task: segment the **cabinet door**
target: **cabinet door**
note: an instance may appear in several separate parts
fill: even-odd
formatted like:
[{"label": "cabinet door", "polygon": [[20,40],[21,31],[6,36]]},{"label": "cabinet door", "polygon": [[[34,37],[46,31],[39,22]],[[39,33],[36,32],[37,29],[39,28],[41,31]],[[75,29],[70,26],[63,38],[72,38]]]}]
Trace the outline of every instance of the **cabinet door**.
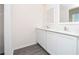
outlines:
[{"label": "cabinet door", "polygon": [[37,29],[37,41],[45,50],[47,47],[47,37],[46,39],[47,35],[46,37],[46,31],[45,30]]},{"label": "cabinet door", "polygon": [[76,37],[68,36],[69,35],[58,34],[57,39],[57,49],[56,53],[60,55],[72,55],[76,54],[76,49],[77,51],[76,47],[77,49],[77,43],[76,45],[77,40]]},{"label": "cabinet door", "polygon": [[76,46],[77,39],[74,37],[62,34],[60,34],[52,32],[47,32],[47,50],[50,54],[63,55],[70,55],[68,54],[72,55],[76,54],[76,52],[77,44]]},{"label": "cabinet door", "polygon": [[77,44],[78,50],[77,48],[77,53],[79,56],[79,37],[77,37]]},{"label": "cabinet door", "polygon": [[53,55],[56,54],[57,46],[57,34],[56,33],[48,32],[47,33],[47,49],[48,53]]}]

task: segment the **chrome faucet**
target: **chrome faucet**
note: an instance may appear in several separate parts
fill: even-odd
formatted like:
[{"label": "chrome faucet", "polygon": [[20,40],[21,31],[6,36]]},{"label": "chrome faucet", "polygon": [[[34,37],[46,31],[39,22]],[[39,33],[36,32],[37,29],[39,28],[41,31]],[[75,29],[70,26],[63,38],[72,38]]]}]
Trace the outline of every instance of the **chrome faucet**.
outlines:
[{"label": "chrome faucet", "polygon": [[67,31],[67,27],[65,25],[64,30]]},{"label": "chrome faucet", "polygon": [[49,29],[51,27],[47,25],[46,28]]}]

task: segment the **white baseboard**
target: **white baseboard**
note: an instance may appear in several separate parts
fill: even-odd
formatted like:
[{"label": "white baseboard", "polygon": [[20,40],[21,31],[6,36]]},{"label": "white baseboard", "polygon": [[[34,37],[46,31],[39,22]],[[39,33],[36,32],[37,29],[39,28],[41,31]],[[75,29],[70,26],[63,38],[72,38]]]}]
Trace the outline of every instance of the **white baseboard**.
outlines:
[{"label": "white baseboard", "polygon": [[26,47],[32,45],[36,44],[36,42],[30,42],[32,43],[28,43],[15,48],[14,49],[14,50]]}]

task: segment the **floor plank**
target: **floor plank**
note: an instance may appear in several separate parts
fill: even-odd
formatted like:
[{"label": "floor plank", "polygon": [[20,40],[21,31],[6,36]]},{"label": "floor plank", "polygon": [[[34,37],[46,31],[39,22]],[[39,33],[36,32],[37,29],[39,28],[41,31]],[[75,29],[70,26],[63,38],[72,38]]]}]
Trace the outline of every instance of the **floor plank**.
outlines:
[{"label": "floor plank", "polygon": [[14,51],[14,55],[48,55],[48,53],[41,47],[37,44],[36,44],[34,45],[33,45],[19,49]]}]

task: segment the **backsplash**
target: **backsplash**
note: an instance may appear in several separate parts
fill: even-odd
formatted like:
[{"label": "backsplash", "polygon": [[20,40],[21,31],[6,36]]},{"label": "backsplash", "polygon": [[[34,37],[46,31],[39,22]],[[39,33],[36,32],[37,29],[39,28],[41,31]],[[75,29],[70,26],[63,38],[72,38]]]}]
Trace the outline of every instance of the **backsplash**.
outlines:
[{"label": "backsplash", "polygon": [[50,25],[49,25],[51,29],[53,29],[63,31],[67,31],[75,33],[79,33],[79,24],[52,24]]}]

